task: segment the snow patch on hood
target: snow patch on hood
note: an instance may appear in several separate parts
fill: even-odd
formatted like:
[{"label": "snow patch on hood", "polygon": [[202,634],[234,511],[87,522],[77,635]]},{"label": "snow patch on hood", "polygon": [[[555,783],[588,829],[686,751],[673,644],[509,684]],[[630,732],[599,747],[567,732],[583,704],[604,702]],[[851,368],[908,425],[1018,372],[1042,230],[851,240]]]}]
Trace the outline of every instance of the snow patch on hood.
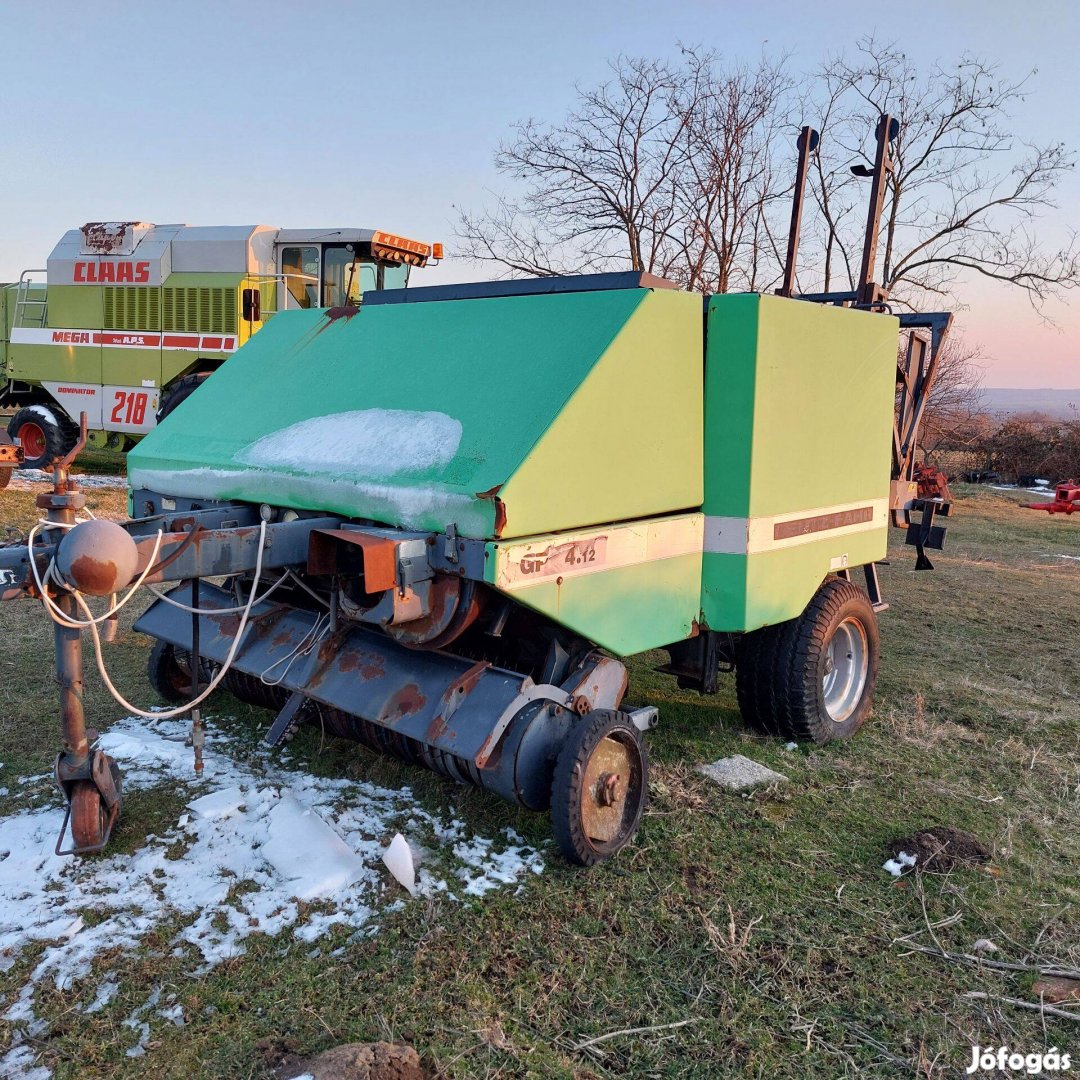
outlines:
[{"label": "snow patch on hood", "polygon": [[293,469],[301,472],[364,479],[381,479],[404,473],[417,473],[441,467],[449,463],[456,453],[462,436],[462,423],[444,413],[385,409],[366,409],[314,417],[275,431],[259,439],[234,455],[236,463],[275,469]]}]

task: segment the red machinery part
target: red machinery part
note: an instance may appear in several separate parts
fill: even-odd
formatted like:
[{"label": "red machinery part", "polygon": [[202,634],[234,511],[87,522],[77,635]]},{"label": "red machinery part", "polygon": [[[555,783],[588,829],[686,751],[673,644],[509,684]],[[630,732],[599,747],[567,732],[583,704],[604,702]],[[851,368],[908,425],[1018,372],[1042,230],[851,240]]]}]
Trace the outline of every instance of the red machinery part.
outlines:
[{"label": "red machinery part", "polygon": [[1044,511],[1050,514],[1063,513],[1070,515],[1074,512],[1080,512],[1080,485],[1074,479],[1056,486],[1054,500],[1038,504],[1021,504],[1026,508]]}]

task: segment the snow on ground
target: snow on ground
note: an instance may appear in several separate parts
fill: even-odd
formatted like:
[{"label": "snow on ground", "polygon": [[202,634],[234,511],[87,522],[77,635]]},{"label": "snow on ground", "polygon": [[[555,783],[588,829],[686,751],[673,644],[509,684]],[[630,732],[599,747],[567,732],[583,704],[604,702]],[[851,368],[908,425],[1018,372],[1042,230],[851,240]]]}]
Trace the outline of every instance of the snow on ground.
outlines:
[{"label": "snow on ground", "polygon": [[[10,487],[14,489],[33,489],[39,484],[45,483],[52,487],[53,477],[51,473],[35,469],[21,469],[12,471]],[[127,480],[125,476],[89,474],[72,474],[83,490],[113,488],[122,489],[127,487]]]},{"label": "snow on ground", "polygon": [[1021,488],[1016,485],[989,485],[993,490],[1015,492],[1021,491],[1053,500],[1055,497],[1055,490],[1044,487],[1035,487]]},{"label": "snow on ground", "polygon": [[[543,869],[542,857],[509,828],[497,839],[470,835],[461,821],[440,819],[422,808],[408,788],[389,790],[365,782],[314,777],[264,753],[253,757],[223,734],[208,733],[205,777],[195,780],[183,721],[157,721],[147,724],[129,717],[102,736],[100,744],[123,768],[125,792],[167,785],[191,793],[186,812],[162,836],[150,835],[135,853],[75,860],[58,858],[52,853],[64,813],[58,806],[24,810],[0,818],[0,971],[10,971],[27,945],[45,943],[44,950],[15,1001],[0,1016],[15,1025],[14,1045],[0,1060],[0,1078],[42,1080],[50,1074],[38,1066],[30,1042],[48,1029],[33,1009],[38,986],[50,982],[70,992],[78,1010],[90,1014],[106,1009],[118,990],[120,967],[91,967],[109,949],[117,965],[163,922],[176,928],[170,946],[196,976],[243,952],[251,934],[288,935],[311,944],[337,925],[365,935],[378,932],[378,914],[400,908],[409,898],[383,867],[382,854],[396,831],[405,835],[417,861],[417,894],[480,897],[493,890],[516,885]],[[180,1007],[160,1009],[158,989],[122,1023],[133,1030],[129,1057],[145,1053],[152,1023],[185,1022]],[[24,779],[44,785],[45,777]]]}]

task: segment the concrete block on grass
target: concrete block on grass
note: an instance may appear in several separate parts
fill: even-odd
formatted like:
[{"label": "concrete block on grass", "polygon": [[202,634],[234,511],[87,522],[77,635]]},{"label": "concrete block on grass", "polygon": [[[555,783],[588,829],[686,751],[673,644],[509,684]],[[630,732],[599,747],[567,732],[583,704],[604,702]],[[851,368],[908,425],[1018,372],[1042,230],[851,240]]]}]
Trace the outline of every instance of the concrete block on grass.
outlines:
[{"label": "concrete block on grass", "polygon": [[721,786],[732,791],[743,791],[779,782],[786,782],[788,777],[741,755],[733,755],[698,767],[698,771]]}]

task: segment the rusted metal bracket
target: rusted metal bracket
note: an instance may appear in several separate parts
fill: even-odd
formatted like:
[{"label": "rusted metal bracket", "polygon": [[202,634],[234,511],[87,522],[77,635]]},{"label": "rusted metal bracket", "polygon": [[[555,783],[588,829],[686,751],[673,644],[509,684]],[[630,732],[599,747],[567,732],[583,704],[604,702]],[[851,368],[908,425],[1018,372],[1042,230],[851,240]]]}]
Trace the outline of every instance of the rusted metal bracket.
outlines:
[{"label": "rusted metal bracket", "polygon": [[13,470],[20,467],[24,460],[24,453],[21,446],[0,428],[0,489],[8,486]]}]

